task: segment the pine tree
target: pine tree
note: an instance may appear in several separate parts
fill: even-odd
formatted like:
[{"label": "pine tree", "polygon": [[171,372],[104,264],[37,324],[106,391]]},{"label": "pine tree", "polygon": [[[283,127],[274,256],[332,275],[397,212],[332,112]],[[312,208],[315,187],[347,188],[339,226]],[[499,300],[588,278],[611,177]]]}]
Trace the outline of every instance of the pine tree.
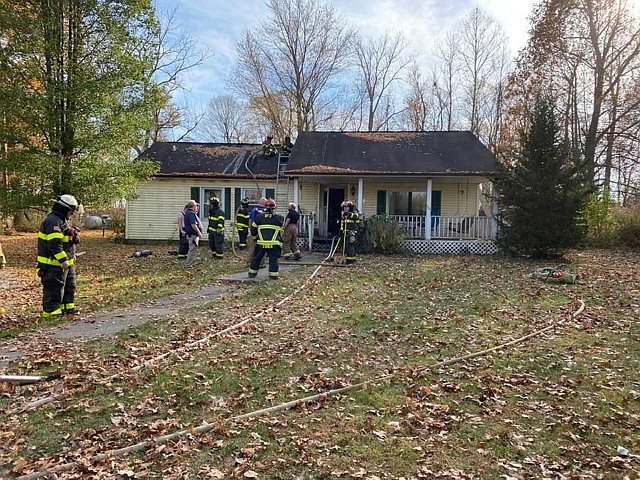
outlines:
[{"label": "pine tree", "polygon": [[500,163],[500,175],[496,182],[500,207],[498,243],[505,250],[515,255],[525,255],[540,258],[560,255],[564,250],[577,246],[583,234],[577,220],[586,196],[581,165],[573,160],[565,143],[560,141],[559,127],[553,112],[553,103],[548,97],[539,97],[531,117],[530,128],[523,137],[520,158]]}]

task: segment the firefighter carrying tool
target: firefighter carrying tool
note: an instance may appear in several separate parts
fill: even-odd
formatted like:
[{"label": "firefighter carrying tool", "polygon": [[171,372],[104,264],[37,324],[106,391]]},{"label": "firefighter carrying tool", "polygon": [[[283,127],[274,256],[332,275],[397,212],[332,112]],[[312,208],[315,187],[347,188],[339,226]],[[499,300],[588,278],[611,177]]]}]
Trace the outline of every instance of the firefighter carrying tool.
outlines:
[{"label": "firefighter carrying tool", "polygon": [[274,280],[278,279],[279,265],[279,259],[282,248],[282,228],[284,221],[283,217],[274,213],[276,206],[276,201],[270,198],[264,204],[265,211],[257,215],[256,219],[252,222],[251,231],[252,236],[257,236],[255,253],[251,261],[249,269],[248,276],[252,278],[257,276],[260,263],[266,254],[269,259],[269,278]]},{"label": "firefighter carrying tool", "polygon": [[57,197],[53,204],[52,209],[40,226],[37,244],[37,271],[43,285],[42,316],[48,318],[64,314],[72,314],[77,313],[74,302],[76,288],[75,259],[75,252],[76,246],[79,242],[78,229],[70,226],[67,222],[79,207],[78,201],[71,195],[65,194]]},{"label": "firefighter carrying tool", "polygon": [[210,200],[210,206],[208,218],[209,222],[208,228],[209,246],[215,259],[223,259],[224,255],[225,212],[220,207],[220,200],[216,197],[212,197]]},{"label": "firefighter carrying tool", "polygon": [[341,207],[343,208],[341,224],[341,234],[343,243],[342,247],[346,262],[346,264],[353,264],[356,260],[356,248],[357,234],[362,223],[360,215],[353,202],[351,200],[342,202]]}]

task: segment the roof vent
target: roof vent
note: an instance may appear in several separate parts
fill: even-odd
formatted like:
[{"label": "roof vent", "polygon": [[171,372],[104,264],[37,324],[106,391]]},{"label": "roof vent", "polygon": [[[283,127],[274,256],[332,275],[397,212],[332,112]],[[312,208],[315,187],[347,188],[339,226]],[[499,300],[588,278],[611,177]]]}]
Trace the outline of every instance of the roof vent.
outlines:
[{"label": "roof vent", "polygon": [[177,149],[176,145],[172,145],[172,150],[174,153]]}]

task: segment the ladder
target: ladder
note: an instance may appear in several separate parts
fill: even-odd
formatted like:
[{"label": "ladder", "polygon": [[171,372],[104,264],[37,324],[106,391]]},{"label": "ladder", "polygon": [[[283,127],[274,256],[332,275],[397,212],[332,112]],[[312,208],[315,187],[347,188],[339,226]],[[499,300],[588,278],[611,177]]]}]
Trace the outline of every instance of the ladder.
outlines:
[{"label": "ladder", "polygon": [[275,197],[276,203],[280,206],[280,211],[286,211],[289,201],[289,177],[284,174],[286,170],[289,158],[289,154],[280,152],[278,155],[277,174],[275,192]]}]

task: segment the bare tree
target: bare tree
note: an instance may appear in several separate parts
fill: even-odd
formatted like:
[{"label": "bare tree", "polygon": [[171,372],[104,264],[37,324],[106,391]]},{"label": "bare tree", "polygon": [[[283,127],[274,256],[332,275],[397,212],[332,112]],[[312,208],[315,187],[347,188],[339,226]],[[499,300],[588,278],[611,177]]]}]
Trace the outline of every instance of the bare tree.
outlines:
[{"label": "bare tree", "polygon": [[[392,36],[388,31],[376,39],[366,39],[358,38],[355,44],[355,51],[356,63],[364,90],[364,96],[367,108],[367,131],[379,130],[383,125],[387,125],[391,117],[395,116],[399,112],[390,112],[387,108],[383,114],[381,106],[390,93],[394,84],[401,80],[401,76],[406,67],[411,63],[412,58],[405,53],[408,45],[407,41],[401,33]],[[390,104],[387,99],[387,106]]]},{"label": "bare tree", "polygon": [[457,85],[456,81],[461,67],[459,57],[460,44],[458,34],[454,31],[446,34],[443,40],[436,43],[435,53],[438,63],[434,72],[433,86],[440,103],[444,108],[442,111],[446,116],[444,127],[441,122],[439,130],[445,130],[450,131],[454,128],[455,116],[455,103],[457,95]]},{"label": "bare tree", "polygon": [[299,131],[314,130],[323,121],[331,117],[328,107],[336,95],[331,95],[332,82],[346,64],[350,54],[350,47],[354,34],[352,30],[344,26],[344,22],[331,6],[315,0],[268,0],[269,18],[254,30],[247,30],[237,47],[237,63],[234,75],[234,88],[248,99],[250,106],[272,123],[273,133],[282,136],[292,133],[293,128]]},{"label": "bare tree", "polygon": [[553,92],[562,108],[565,125],[565,137],[580,155],[585,165],[585,174],[595,190],[601,183],[607,191],[614,175],[615,158],[626,150],[624,137],[633,134],[636,125],[639,96],[626,94],[636,86],[636,78],[640,63],[640,24],[630,15],[627,0],[547,0],[539,5],[533,16],[533,26],[527,47],[521,54],[519,70],[527,63],[533,66],[530,77],[535,79],[535,88]]},{"label": "bare tree", "polygon": [[487,141],[486,123],[490,123],[491,112],[495,111],[496,93],[495,85],[506,80],[506,72],[500,67],[505,64],[506,46],[508,40],[499,24],[491,17],[477,7],[463,19],[459,27],[460,65],[460,74],[464,105],[463,109],[469,129],[480,138]]},{"label": "bare tree", "polygon": [[208,59],[210,55],[207,51],[199,48],[196,40],[189,31],[184,30],[175,20],[176,6],[172,11],[159,13],[160,27],[141,40],[140,52],[146,54],[152,45],[154,50],[152,67],[145,73],[142,102],[148,116],[148,126],[145,130],[143,144],[133,146],[139,154],[155,142],[166,139],[167,132],[179,126],[185,130],[176,141],[186,138],[196,127],[200,116],[195,116],[184,107],[176,105],[173,99],[176,92],[184,89],[185,74]]},{"label": "bare tree", "polygon": [[409,129],[416,131],[425,131],[427,123],[427,117],[430,111],[428,82],[424,80],[419,67],[415,62],[409,67],[409,73],[407,78],[408,88],[404,101],[406,106],[404,117],[409,126]]},{"label": "bare tree", "polygon": [[199,130],[206,140],[211,141],[229,143],[243,143],[251,141],[255,139],[252,133],[249,129],[249,121],[247,108],[243,105],[234,97],[230,95],[220,95],[213,98],[209,101],[203,118],[199,126]]}]

